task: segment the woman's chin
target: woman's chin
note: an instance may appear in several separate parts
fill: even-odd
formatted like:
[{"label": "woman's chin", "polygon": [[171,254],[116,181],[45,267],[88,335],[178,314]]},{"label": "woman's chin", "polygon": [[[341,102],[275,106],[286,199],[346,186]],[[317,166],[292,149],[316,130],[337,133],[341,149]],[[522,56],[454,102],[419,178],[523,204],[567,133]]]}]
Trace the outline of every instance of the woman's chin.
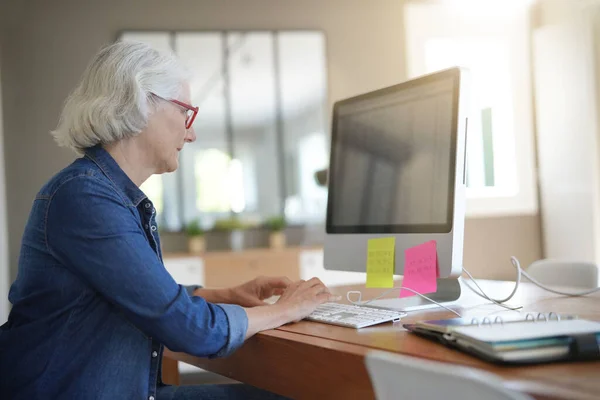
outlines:
[{"label": "woman's chin", "polygon": [[170,165],[168,171],[166,172],[170,173],[174,172],[178,169],[179,165],[178,162],[176,162]]},{"label": "woman's chin", "polygon": [[179,166],[179,163],[177,158],[174,159],[169,161],[170,162],[165,163],[164,173],[171,173],[177,170]]}]

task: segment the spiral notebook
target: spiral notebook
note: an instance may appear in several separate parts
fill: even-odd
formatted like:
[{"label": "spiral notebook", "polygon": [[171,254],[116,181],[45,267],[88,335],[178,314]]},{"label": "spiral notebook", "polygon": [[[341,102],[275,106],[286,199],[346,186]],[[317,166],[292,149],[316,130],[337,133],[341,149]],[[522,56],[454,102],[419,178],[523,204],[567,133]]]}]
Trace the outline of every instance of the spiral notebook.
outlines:
[{"label": "spiral notebook", "polygon": [[552,314],[538,314],[532,317],[529,313],[525,318],[489,318],[468,321],[459,318],[447,320],[424,321],[413,324],[404,324],[405,328],[414,333],[440,342],[446,345],[477,356],[486,360],[499,363],[524,364],[560,361],[591,360],[600,360],[600,323],[551,313]]}]

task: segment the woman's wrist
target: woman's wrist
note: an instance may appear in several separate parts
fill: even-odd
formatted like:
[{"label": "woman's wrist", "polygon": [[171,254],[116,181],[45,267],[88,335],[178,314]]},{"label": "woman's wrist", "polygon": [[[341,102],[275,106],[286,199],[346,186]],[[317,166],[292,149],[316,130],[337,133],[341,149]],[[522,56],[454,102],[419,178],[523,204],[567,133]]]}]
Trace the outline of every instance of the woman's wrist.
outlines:
[{"label": "woman's wrist", "polygon": [[248,319],[248,327],[246,339],[261,331],[273,329],[290,322],[290,318],[289,307],[278,304],[272,304],[274,305],[269,305],[247,308],[245,308]]},{"label": "woman's wrist", "polygon": [[287,305],[275,303],[271,305],[267,306],[272,313],[276,316],[275,321],[276,326],[274,328],[278,327],[287,323],[292,320],[291,316],[291,307]]}]

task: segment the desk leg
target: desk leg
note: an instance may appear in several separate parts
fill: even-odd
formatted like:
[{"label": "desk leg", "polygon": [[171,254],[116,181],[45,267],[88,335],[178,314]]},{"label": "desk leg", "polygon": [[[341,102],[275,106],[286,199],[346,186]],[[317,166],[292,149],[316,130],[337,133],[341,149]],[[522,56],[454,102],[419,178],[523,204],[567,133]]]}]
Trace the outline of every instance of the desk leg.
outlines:
[{"label": "desk leg", "polygon": [[167,357],[163,355],[162,366],[162,380],[165,384],[174,385],[180,385],[180,379],[178,367],[178,361]]}]

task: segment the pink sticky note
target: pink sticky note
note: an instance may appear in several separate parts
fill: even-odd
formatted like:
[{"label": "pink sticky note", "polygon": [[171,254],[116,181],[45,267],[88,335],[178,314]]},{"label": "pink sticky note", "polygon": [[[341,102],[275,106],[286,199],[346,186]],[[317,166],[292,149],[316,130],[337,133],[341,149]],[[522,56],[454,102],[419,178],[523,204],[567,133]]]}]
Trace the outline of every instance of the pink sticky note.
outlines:
[{"label": "pink sticky note", "polygon": [[[436,241],[430,241],[405,250],[405,256],[404,277],[402,283],[402,287],[409,288],[423,294],[437,292],[437,283],[436,278],[438,274]],[[399,298],[414,296],[415,294],[407,290],[401,290]]]}]

